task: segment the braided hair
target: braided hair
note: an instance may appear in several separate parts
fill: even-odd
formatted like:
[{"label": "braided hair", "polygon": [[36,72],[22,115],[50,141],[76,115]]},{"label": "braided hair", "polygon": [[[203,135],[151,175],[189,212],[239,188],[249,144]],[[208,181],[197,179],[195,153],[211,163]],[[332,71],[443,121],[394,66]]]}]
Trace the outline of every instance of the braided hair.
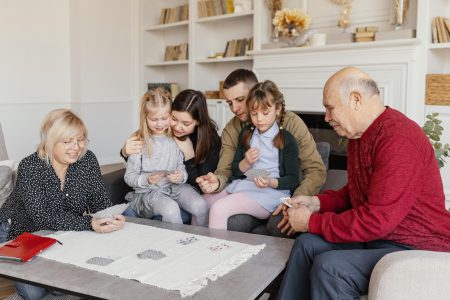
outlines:
[{"label": "braided hair", "polygon": [[[256,84],[250,91],[247,97],[247,101],[246,102],[248,111],[263,108],[261,109],[266,109],[274,104],[276,109],[281,108],[280,115],[276,118],[279,126],[279,132],[275,137],[273,141],[275,147],[279,149],[283,148],[285,144],[285,139],[283,133],[283,124],[285,116],[285,104],[284,97],[274,82],[267,80],[266,81]],[[255,127],[252,123],[250,129],[243,133],[242,146],[246,149],[250,149],[250,140],[253,134]]]}]

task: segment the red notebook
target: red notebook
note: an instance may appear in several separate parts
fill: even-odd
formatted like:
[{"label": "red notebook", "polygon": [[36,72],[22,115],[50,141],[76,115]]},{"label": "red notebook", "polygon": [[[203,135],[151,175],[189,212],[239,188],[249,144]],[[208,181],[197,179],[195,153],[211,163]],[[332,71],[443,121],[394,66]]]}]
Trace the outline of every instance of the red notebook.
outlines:
[{"label": "red notebook", "polygon": [[52,238],[37,235],[26,232],[24,232],[15,239],[5,244],[4,246],[0,247],[0,261],[10,261],[23,262],[28,261],[35,256],[52,245],[58,241]]}]

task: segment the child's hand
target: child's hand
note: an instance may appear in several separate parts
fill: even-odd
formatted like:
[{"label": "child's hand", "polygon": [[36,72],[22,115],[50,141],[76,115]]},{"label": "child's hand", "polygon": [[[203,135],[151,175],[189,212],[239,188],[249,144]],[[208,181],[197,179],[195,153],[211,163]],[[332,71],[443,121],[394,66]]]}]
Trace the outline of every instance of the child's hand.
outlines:
[{"label": "child's hand", "polygon": [[163,176],[164,178],[164,174],[160,173],[152,173],[147,176],[147,180],[149,183],[150,184],[156,184],[160,181]]},{"label": "child's hand", "polygon": [[172,173],[167,175],[167,179],[168,178],[170,182],[177,184],[182,182],[183,178],[183,174],[180,171],[176,170]]},{"label": "child's hand", "polygon": [[256,177],[255,179],[255,183],[257,187],[261,188],[270,187],[275,188],[273,187],[275,179],[268,177]]},{"label": "child's hand", "polygon": [[250,148],[250,149],[246,151],[245,155],[245,159],[249,165],[251,165],[256,162],[259,158],[259,150],[256,148]]}]

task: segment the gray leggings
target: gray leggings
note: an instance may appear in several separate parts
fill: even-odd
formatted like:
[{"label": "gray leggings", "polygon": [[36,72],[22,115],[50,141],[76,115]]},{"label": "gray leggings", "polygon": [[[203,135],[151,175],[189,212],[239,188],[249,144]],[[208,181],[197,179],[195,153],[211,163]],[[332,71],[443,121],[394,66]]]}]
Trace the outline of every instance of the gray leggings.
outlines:
[{"label": "gray leggings", "polygon": [[166,222],[182,224],[180,209],[181,208],[195,216],[196,223],[201,226],[207,226],[208,220],[208,205],[201,195],[189,184],[172,184],[171,186],[162,188],[158,190],[154,189],[144,193],[131,193],[127,194],[126,199],[131,202],[132,209],[136,212],[139,217],[150,218],[156,215],[162,215],[162,221]]},{"label": "gray leggings", "polygon": [[172,186],[173,197],[162,195],[153,201],[152,206],[153,204],[154,215],[162,215],[162,220],[166,222],[183,224],[180,212],[180,207],[195,216],[197,224],[201,226],[207,226],[208,220],[208,206],[206,202],[194,188],[188,184],[181,184]]}]

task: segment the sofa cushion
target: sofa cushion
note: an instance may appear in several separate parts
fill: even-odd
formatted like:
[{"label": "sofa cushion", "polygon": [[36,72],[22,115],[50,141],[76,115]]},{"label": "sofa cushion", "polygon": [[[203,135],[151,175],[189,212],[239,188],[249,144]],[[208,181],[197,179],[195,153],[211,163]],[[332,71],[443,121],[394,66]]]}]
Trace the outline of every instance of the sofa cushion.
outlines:
[{"label": "sofa cushion", "polygon": [[12,170],[10,167],[3,165],[4,166],[0,166],[0,207],[1,207],[11,193],[13,189],[13,181]]},{"label": "sofa cushion", "polygon": [[3,132],[1,126],[1,122],[0,125],[0,161],[6,160],[8,159],[8,155],[6,149],[6,144],[4,139]]}]

